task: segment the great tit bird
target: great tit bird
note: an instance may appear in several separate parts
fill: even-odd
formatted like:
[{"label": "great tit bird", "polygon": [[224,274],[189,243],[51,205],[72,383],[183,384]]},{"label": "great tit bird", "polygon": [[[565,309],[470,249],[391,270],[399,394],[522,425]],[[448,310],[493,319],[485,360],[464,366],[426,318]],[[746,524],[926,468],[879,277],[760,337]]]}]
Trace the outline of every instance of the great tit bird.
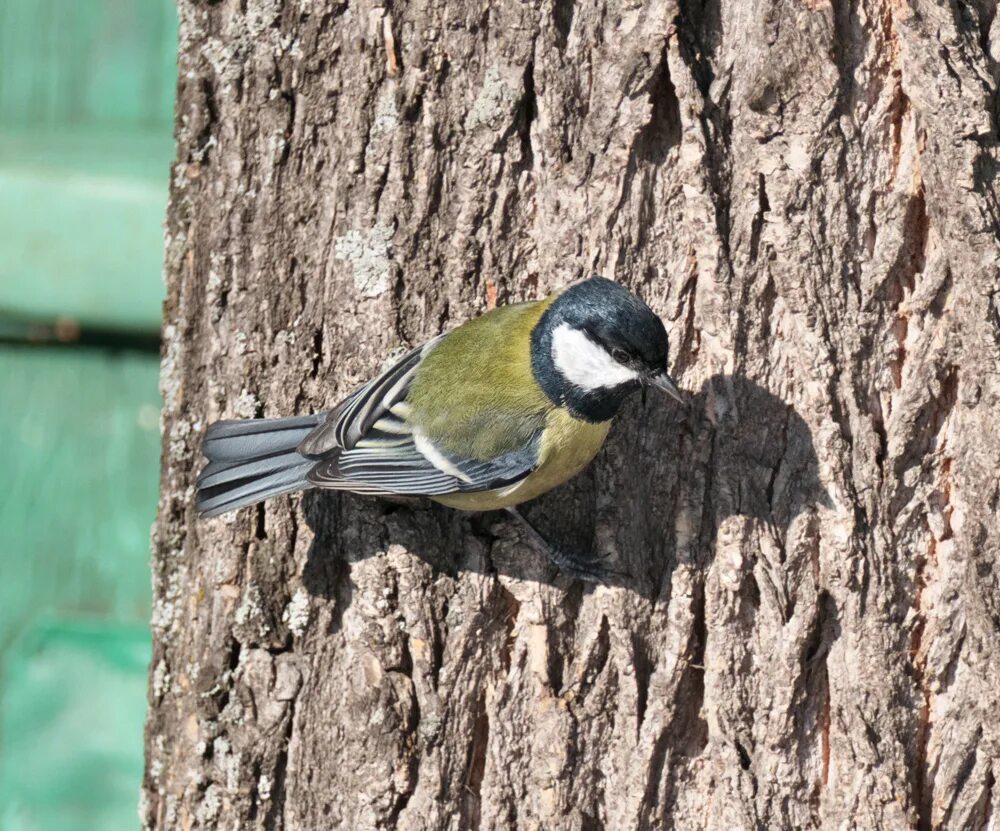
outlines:
[{"label": "great tit bird", "polygon": [[667,373],[668,337],[661,320],[637,296],[610,280],[594,276],[540,300],[498,307],[409,352],[328,413],[287,418],[219,421],[207,429],[202,450],[209,461],[198,479],[197,510],[208,518],[292,491],[323,487],[361,494],[428,497],[447,506],[470,511],[509,510],[556,565],[578,577],[597,581],[607,574],[596,558],[575,555],[547,543],[514,508],[577,475],[595,457],[627,395],[648,385],[661,389],[683,404],[683,398]]}]

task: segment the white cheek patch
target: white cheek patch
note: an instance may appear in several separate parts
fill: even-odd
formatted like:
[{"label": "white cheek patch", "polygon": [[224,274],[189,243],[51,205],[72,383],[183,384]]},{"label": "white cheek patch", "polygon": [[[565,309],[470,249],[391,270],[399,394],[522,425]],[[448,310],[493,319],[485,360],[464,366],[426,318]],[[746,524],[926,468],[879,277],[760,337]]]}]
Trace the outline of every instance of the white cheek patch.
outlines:
[{"label": "white cheek patch", "polygon": [[616,361],[604,348],[594,342],[581,331],[563,323],[554,329],[552,339],[552,355],[555,366],[567,381],[585,390],[592,390],[604,387],[614,387],[638,378],[638,373]]}]

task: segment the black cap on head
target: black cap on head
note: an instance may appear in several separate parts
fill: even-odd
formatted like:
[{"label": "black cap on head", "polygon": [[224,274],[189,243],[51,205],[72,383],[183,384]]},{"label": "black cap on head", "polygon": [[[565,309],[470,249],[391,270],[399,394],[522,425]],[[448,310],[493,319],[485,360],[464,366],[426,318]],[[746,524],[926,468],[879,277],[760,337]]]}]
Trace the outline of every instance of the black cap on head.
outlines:
[{"label": "black cap on head", "polygon": [[[532,334],[532,363],[535,376],[549,398],[558,404],[567,406],[579,417],[591,421],[605,421],[617,412],[626,396],[657,376],[667,377],[668,337],[662,322],[646,304],[624,287],[603,277],[594,277],[573,285],[564,291],[546,311]],[[561,338],[576,350],[589,353],[580,359],[575,375],[559,364],[554,354]],[[601,377],[600,368],[606,369],[606,377]]]},{"label": "black cap on head", "polygon": [[584,330],[598,343],[602,345],[610,352],[617,348],[627,351],[637,364],[641,364],[649,371],[662,371],[666,369],[668,356],[668,337],[662,321],[644,302],[623,286],[603,277],[596,276],[569,287],[552,306],[558,306],[562,321]]}]

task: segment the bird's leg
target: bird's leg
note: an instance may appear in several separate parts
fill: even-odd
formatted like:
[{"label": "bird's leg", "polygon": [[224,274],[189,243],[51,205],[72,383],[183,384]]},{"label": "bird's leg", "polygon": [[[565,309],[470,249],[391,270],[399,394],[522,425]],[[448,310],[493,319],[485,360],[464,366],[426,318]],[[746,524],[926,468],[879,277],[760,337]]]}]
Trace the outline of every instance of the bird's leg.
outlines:
[{"label": "bird's leg", "polygon": [[557,568],[578,579],[589,582],[604,582],[610,577],[619,575],[602,564],[608,555],[598,555],[586,556],[563,548],[548,541],[516,508],[508,507],[507,512],[516,519],[525,531],[532,544],[552,562]]}]

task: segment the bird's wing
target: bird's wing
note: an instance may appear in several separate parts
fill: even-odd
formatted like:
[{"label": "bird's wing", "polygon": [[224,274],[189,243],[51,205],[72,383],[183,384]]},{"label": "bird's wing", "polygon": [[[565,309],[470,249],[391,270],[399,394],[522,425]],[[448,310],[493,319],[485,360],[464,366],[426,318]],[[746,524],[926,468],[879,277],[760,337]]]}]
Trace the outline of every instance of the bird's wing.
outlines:
[{"label": "bird's wing", "polygon": [[510,452],[490,460],[462,460],[447,456],[423,441],[411,439],[393,447],[382,446],[342,451],[317,464],[308,474],[308,480],[320,487],[348,490],[358,493],[429,496],[489,490],[513,484],[528,475],[538,464],[538,438],[520,450]]},{"label": "bird's wing", "polygon": [[320,458],[333,451],[354,449],[363,440],[391,442],[402,428],[405,417],[398,414],[406,411],[404,407],[397,407],[397,413],[392,409],[404,400],[411,381],[421,360],[440,340],[440,336],[406,354],[375,378],[352,394],[326,416],[325,420],[299,444],[298,452],[308,457]]},{"label": "bird's wing", "polygon": [[307,479],[317,486],[361,493],[435,496],[452,493],[490,490],[515,483],[533,471],[538,463],[541,429],[536,430],[517,448],[484,460],[463,459],[442,450],[410,423],[406,397],[420,362],[439,341],[439,337],[407,354],[329,413],[324,421],[300,443],[298,452],[317,461]]}]

